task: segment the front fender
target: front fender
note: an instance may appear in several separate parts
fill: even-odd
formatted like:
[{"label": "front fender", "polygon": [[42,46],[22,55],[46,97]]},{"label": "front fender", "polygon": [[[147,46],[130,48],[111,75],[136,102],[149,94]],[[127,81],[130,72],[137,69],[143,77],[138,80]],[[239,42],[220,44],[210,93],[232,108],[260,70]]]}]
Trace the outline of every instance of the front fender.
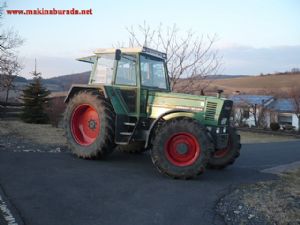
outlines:
[{"label": "front fender", "polygon": [[157,124],[161,119],[168,120],[176,118],[185,117],[191,118],[195,118],[195,112],[189,110],[185,110],[178,109],[174,110],[170,110],[162,114],[156,119],[152,122],[148,131],[148,132],[145,143],[145,147],[146,149],[149,145],[149,141],[150,141],[154,131]]}]

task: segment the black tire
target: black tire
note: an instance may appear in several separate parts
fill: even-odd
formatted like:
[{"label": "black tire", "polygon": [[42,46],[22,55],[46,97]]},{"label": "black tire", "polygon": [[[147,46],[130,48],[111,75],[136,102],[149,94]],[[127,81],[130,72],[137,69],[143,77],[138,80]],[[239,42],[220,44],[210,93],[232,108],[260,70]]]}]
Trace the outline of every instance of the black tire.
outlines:
[{"label": "black tire", "polygon": [[210,156],[211,152],[208,138],[204,127],[195,120],[183,118],[180,118],[165,122],[161,127],[156,130],[152,143],[151,150],[151,154],[152,162],[160,172],[173,178],[184,179],[191,179],[204,172]]},{"label": "black tire", "polygon": [[[103,97],[96,93],[89,91],[81,91],[70,100],[65,111],[64,118],[64,122],[65,134],[68,146],[74,154],[81,158],[92,159],[106,156],[107,155],[112,152],[115,146],[114,141],[114,133],[115,114],[111,105]],[[89,107],[86,110],[85,107]],[[91,113],[93,114],[86,114]]]},{"label": "black tire", "polygon": [[121,152],[136,154],[139,154],[144,152],[148,150],[144,147],[145,143],[146,142],[134,142],[132,143],[131,143],[127,145],[119,145],[118,148]]},{"label": "black tire", "polygon": [[222,169],[234,163],[235,159],[239,157],[240,153],[241,145],[240,140],[240,136],[237,132],[235,128],[231,127],[230,127],[228,131],[229,133],[229,138],[228,147],[224,149],[218,150],[215,151],[212,155],[209,161],[208,166],[209,168],[214,169]]}]

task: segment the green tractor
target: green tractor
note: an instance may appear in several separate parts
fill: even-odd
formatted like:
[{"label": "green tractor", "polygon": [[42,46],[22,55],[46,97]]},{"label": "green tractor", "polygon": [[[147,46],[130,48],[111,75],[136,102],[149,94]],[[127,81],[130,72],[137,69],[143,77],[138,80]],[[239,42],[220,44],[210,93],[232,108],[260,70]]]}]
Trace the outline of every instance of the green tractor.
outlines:
[{"label": "green tractor", "polygon": [[79,157],[88,159],[104,157],[111,153],[114,149],[118,148],[124,151],[137,153],[149,150],[154,165],[160,172],[174,178],[185,179],[193,178],[202,173],[207,167],[220,169],[232,164],[239,155],[241,146],[240,137],[234,128],[230,126],[229,120],[232,108],[232,101],[221,98],[219,93],[217,97],[199,96],[171,92],[166,63],[166,54],[152,49],[143,47],[144,48],[99,49],[91,56],[82,58],[78,60],[92,64],[92,71],[88,85],[73,85],[70,89],[65,101],[67,105],[64,118],[66,136],[69,148]]}]

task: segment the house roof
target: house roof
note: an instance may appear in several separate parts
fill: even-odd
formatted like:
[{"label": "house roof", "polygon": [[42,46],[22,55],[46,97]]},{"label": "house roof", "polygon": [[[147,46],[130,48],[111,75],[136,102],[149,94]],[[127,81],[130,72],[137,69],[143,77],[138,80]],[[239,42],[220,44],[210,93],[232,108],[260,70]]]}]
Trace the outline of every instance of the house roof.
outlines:
[{"label": "house roof", "polygon": [[271,110],[279,112],[294,112],[294,105],[292,99],[287,98],[277,99],[274,101],[269,105],[266,107],[269,108]]},{"label": "house roof", "polygon": [[266,103],[273,99],[273,96],[263,95],[233,95],[228,98],[231,100],[236,104],[248,104],[252,105],[256,104],[257,105],[261,105]]}]

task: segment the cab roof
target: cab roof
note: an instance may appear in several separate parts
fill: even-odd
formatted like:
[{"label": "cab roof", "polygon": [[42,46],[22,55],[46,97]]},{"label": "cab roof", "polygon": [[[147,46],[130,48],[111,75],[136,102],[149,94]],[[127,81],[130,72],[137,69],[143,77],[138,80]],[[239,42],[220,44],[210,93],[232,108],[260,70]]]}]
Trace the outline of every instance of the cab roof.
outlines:
[{"label": "cab roof", "polygon": [[167,58],[167,54],[147,47],[135,47],[133,48],[100,48],[95,50],[94,53],[95,55],[85,57],[77,59],[79,61],[87,62],[90,63],[94,63],[97,56],[105,54],[113,54],[117,51],[115,50],[119,50],[123,53],[133,54],[136,53],[143,53],[147,54],[160,58],[165,59]]}]

